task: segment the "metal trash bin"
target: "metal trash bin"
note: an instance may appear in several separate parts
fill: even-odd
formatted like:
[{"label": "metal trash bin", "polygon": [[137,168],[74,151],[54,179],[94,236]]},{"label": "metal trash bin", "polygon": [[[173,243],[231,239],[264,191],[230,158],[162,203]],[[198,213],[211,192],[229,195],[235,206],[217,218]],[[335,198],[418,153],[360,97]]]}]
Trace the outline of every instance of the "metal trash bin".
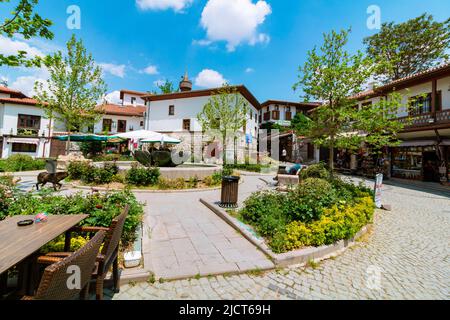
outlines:
[{"label": "metal trash bin", "polygon": [[48,159],[47,158],[45,167],[48,173],[52,174],[57,172],[57,161],[52,159]]},{"label": "metal trash bin", "polygon": [[221,201],[219,205],[219,206],[225,208],[235,208],[237,207],[238,199],[238,188],[240,177],[234,176],[225,176],[222,178],[222,182]]}]

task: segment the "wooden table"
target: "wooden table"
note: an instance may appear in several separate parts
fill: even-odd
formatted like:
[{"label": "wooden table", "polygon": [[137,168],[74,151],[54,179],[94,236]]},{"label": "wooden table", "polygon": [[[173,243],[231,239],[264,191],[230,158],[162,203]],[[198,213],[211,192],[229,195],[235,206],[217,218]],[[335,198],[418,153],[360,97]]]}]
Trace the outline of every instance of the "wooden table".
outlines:
[{"label": "wooden table", "polygon": [[10,217],[0,222],[0,275],[22,261],[37,251],[43,246],[76,225],[89,215],[81,214],[83,215],[49,215],[47,222],[35,224],[29,226],[21,227],[17,226],[18,221],[29,219],[33,219],[33,216],[25,216],[23,215]]}]

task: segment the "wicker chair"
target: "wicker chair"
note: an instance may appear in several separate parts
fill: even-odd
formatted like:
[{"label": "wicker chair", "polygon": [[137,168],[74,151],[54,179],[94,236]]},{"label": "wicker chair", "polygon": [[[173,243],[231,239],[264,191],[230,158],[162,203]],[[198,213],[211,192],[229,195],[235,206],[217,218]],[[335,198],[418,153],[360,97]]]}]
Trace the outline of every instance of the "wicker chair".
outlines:
[{"label": "wicker chair", "polygon": [[[113,220],[109,228],[97,227],[76,227],[72,229],[66,235],[65,244],[65,251],[70,251],[70,246],[71,232],[84,233],[88,233],[101,231],[101,230],[106,232],[103,246],[97,258],[96,268],[92,274],[92,278],[96,280],[96,296],[97,300],[103,300],[103,290],[104,280],[112,264],[113,270],[113,280],[114,292],[117,293],[120,291],[120,277],[118,261],[119,245],[123,229],[124,223],[128,214],[129,206],[127,205],[122,213]],[[38,263],[51,263],[59,260],[71,254],[70,252],[51,252],[38,259]]]},{"label": "wicker chair", "polygon": [[[88,243],[76,252],[57,262],[46,267],[38,288],[34,296],[26,296],[22,298],[25,300],[71,300],[78,296],[82,299],[86,299],[89,291],[89,285],[92,272],[95,267],[96,258],[105,236],[105,231],[98,231],[95,235]],[[81,272],[80,277],[80,286],[74,289],[68,287],[69,278],[73,276],[73,272],[69,268],[73,266],[77,266]]]}]

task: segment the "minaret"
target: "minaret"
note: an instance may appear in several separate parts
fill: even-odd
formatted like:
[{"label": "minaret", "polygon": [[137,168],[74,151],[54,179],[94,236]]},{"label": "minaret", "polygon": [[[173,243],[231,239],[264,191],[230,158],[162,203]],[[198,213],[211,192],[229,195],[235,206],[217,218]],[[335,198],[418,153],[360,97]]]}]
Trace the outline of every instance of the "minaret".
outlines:
[{"label": "minaret", "polygon": [[189,80],[187,71],[186,70],[184,77],[182,77],[182,81],[180,82],[179,87],[180,91],[184,92],[193,90],[192,89],[192,82]]}]

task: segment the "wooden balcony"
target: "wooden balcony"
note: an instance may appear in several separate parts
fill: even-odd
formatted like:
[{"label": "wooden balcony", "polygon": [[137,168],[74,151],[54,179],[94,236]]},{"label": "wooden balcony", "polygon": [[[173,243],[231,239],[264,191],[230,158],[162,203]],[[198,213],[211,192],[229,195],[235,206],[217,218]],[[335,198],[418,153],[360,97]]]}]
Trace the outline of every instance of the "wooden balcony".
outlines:
[{"label": "wooden balcony", "polygon": [[436,112],[435,115],[432,113],[428,113],[412,116],[399,118],[398,121],[407,124],[404,128],[411,129],[418,127],[424,127],[442,124],[449,123],[450,126],[450,109],[444,109],[446,110]]}]

